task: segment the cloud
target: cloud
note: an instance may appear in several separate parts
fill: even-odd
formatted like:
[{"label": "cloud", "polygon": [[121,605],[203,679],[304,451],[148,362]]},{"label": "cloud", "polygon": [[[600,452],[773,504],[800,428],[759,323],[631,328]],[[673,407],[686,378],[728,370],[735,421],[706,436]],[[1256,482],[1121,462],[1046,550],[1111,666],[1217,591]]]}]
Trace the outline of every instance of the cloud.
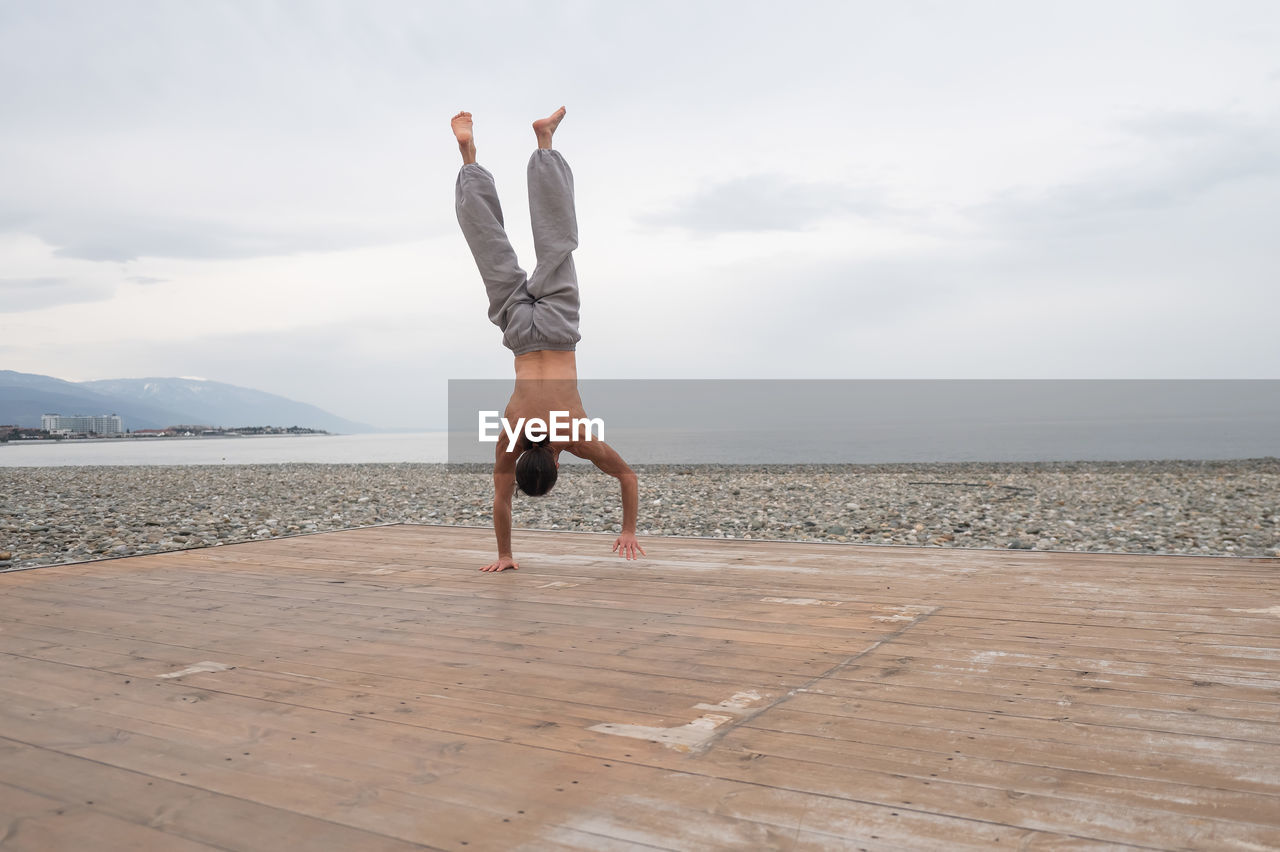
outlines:
[{"label": "cloud", "polygon": [[381,228],[360,223],[334,222],[305,227],[248,224],[240,225],[173,215],[160,218],[116,212],[90,218],[78,213],[58,211],[42,216],[31,216],[10,230],[31,235],[50,245],[56,257],[95,261],[129,262],[143,257],[216,260],[289,255],[305,252],[360,248],[420,239],[422,234],[410,228]]},{"label": "cloud", "polygon": [[80,375],[95,379],[154,376],[178,376],[209,379],[287,396],[354,420],[389,427],[433,428],[444,422],[448,377],[510,376],[510,353],[500,346],[500,334],[462,334],[457,329],[485,324],[482,309],[469,325],[453,315],[443,319],[440,328],[424,333],[420,316],[389,314],[380,319],[326,323],[275,331],[229,331],[158,342],[140,336],[103,345],[99,340],[51,339],[24,347],[26,357],[14,369],[56,376]]},{"label": "cloud", "polygon": [[850,188],[839,183],[797,181],[778,174],[758,174],[715,184],[663,211],[639,216],[638,221],[649,226],[682,228],[695,234],[709,234],[741,232],[802,231],[830,218],[847,215],[868,216],[889,210],[876,190]]},{"label": "cloud", "polygon": [[444,123],[449,113],[419,106],[425,87],[446,85],[431,69],[438,60],[437,42],[453,42],[437,13],[412,3],[375,12],[341,4],[314,11],[240,4],[203,8],[148,2],[111,10],[95,5],[53,2],[41,7],[0,4],[0,77],[24,82],[0,88],[0,160],[5,166],[0,232],[39,237],[64,258],[119,262],[145,257],[204,259],[260,257],[383,245],[419,238],[434,226],[421,210],[426,171],[423,125],[431,119],[441,155],[452,155]]},{"label": "cloud", "polygon": [[37,310],[51,306],[70,303],[100,301],[110,298],[114,291],[114,287],[100,283],[61,277],[30,277],[26,278],[0,278],[0,313],[13,313]]},{"label": "cloud", "polygon": [[[1273,378],[1280,347],[1267,327],[1278,306],[1271,283],[1273,264],[1225,274],[1202,260],[1203,254],[1234,254],[1225,236],[1200,245],[1185,232],[1164,228],[1146,240],[1041,242],[1029,247],[1015,241],[990,245],[980,252],[961,242],[888,257],[854,257],[743,264],[730,270],[736,281],[717,305],[680,329],[667,329],[672,338],[716,341],[698,354],[703,365],[714,361],[713,375],[759,377],[1165,377]],[[1175,244],[1162,254],[1162,242]]]},{"label": "cloud", "polygon": [[[1116,127],[1138,147],[1135,157],[1124,165],[1096,170],[1075,181],[1042,188],[1017,188],[997,194],[989,201],[966,211],[979,220],[1009,232],[1075,235],[1082,231],[1114,230],[1118,220],[1136,218],[1202,201],[1214,192],[1251,181],[1255,187],[1280,177],[1280,123],[1275,116],[1265,120],[1215,112],[1150,112],[1119,121]],[[1271,187],[1280,201],[1280,183]]]}]

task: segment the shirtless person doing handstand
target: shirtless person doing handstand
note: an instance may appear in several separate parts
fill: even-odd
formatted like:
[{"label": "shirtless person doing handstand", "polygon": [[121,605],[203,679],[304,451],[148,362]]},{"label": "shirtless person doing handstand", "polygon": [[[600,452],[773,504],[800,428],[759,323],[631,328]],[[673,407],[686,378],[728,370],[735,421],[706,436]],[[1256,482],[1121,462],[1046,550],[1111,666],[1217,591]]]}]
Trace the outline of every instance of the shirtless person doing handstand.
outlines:
[{"label": "shirtless person doing handstand", "polygon": [[[490,320],[502,329],[504,345],[513,351],[517,384],[502,416],[510,424],[534,418],[550,424],[553,412],[567,412],[570,419],[587,419],[578,391],[575,349],[579,339],[579,292],[572,252],[578,245],[572,174],[566,161],[552,146],[552,136],[566,113],[563,107],[533,124],[538,146],[528,163],[528,190],[536,259],[532,277],[521,269],[506,234],[493,176],[476,162],[472,114],[460,111],[450,122],[464,161],[456,185],[456,214],[486,287]],[[499,439],[495,457],[493,518],[499,559],[479,570],[495,572],[518,567],[511,548],[511,504],[515,487],[532,497],[547,494],[557,479],[560,453],[565,451],[594,463],[599,469],[619,480],[623,510],[622,532],[613,544],[613,551],[630,560],[645,553],[635,537],[638,508],[637,476],[618,453],[599,438],[578,433],[574,441],[533,441],[522,431],[514,447]]]}]

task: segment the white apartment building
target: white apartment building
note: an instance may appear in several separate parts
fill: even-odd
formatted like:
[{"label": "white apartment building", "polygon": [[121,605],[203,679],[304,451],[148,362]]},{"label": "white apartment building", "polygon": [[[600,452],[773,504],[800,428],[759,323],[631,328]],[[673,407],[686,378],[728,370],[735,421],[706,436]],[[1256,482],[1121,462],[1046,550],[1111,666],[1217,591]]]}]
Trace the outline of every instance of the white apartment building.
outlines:
[{"label": "white apartment building", "polygon": [[83,415],[65,416],[57,414],[43,414],[42,419],[42,429],[49,432],[89,433],[103,435],[119,434],[124,432],[121,418],[117,415]]}]

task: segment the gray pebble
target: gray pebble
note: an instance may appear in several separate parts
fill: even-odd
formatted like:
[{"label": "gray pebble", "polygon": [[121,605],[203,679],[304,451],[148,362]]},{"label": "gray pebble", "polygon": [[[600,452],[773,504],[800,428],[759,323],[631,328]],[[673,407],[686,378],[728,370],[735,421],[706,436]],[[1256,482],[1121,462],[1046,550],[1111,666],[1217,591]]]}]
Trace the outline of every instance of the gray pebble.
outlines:
[{"label": "gray pebble", "polygon": [[[756,466],[640,466],[640,534],[910,544],[942,547],[1209,554],[1260,557],[1280,555],[1280,459],[1186,462]],[[492,481],[489,469],[427,464],[294,464],[250,466],[0,468],[0,569],[187,548],[386,523],[452,523],[482,527],[491,524]],[[515,497],[512,522],[518,528],[606,531],[621,529],[617,482],[586,465],[564,464],[558,486],[544,498]]]}]

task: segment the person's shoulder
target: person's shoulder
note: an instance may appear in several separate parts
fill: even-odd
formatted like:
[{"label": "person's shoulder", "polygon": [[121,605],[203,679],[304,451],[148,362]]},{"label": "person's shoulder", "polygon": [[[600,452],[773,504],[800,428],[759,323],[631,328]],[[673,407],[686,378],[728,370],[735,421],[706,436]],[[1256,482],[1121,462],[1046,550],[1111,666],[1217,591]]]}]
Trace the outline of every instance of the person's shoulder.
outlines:
[{"label": "person's shoulder", "polygon": [[570,450],[574,455],[591,462],[603,471],[612,475],[619,475],[633,472],[622,457],[616,450],[603,440],[599,439],[574,442],[574,449]]}]

